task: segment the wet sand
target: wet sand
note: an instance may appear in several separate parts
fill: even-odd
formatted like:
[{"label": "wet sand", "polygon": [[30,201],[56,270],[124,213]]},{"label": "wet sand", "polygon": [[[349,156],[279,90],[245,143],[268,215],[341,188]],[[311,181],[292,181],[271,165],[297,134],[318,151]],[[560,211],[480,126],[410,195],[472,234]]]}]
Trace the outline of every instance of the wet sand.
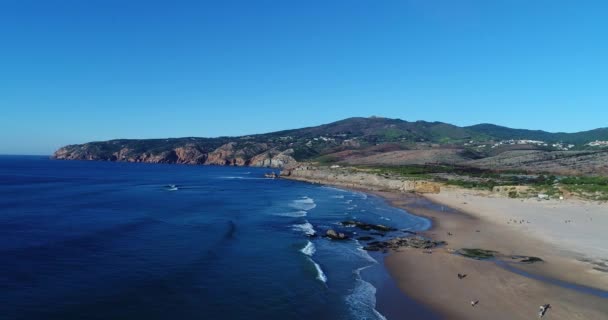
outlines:
[{"label": "wet sand", "polygon": [[[430,307],[448,319],[526,319],[537,318],[540,305],[548,303],[553,307],[546,314],[545,319],[608,319],[608,299],[605,295],[607,273],[595,270],[593,264],[579,261],[580,256],[573,250],[574,246],[565,248],[559,244],[552,244],[513,228],[506,226],[475,212],[466,213],[448,208],[446,199],[440,205],[418,195],[386,192],[371,192],[386,199],[395,206],[400,207],[411,213],[427,217],[433,221],[433,227],[423,234],[434,239],[448,241],[447,245],[428,254],[420,250],[404,248],[387,256],[385,263],[400,289],[410,297]],[[517,272],[512,272],[491,261],[480,261],[453,254],[451,249],[478,248],[493,250],[509,255],[525,255],[541,257],[545,262],[530,265],[510,264]],[[600,289],[595,291],[576,290],[548,281],[542,281],[522,274],[529,273],[537,276]],[[475,202],[470,197],[467,206],[474,208]],[[534,214],[535,206],[528,205],[529,214]],[[472,308],[470,301],[479,300],[479,304]],[[464,279],[457,278],[458,273],[468,274]]]}]

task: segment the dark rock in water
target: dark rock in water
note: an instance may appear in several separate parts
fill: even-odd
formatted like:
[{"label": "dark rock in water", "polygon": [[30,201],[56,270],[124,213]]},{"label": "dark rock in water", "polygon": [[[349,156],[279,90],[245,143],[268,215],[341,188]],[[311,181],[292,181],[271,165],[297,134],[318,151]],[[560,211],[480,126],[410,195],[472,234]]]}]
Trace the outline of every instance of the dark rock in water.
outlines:
[{"label": "dark rock in water", "polygon": [[401,230],[402,232],[414,235],[417,235],[417,232],[412,231],[408,230]]},{"label": "dark rock in water", "polygon": [[446,243],[442,241],[436,241],[417,236],[418,237],[406,237],[396,238],[385,241],[371,241],[362,249],[370,251],[376,251],[388,249],[397,249],[403,247],[407,247],[423,249],[430,249]]},{"label": "dark rock in water", "polygon": [[263,175],[267,178],[269,178],[274,179],[279,177],[279,175],[278,174],[274,172],[269,172],[271,173],[266,173]]},{"label": "dark rock in water", "polygon": [[344,226],[347,226],[356,227],[360,229],[369,231],[370,230],[382,231],[383,232],[396,231],[397,229],[390,227],[378,224],[374,224],[366,223],[358,221],[350,220],[346,220],[348,221],[343,221],[340,223]]},{"label": "dark rock in water", "polygon": [[370,236],[360,236],[362,237],[358,237],[357,240],[363,241],[367,241],[374,240],[374,238]]},{"label": "dark rock in water", "polygon": [[344,240],[348,239],[348,236],[343,233],[336,232],[335,230],[331,229],[329,229],[328,231],[327,229],[326,236],[329,238],[333,240]]}]

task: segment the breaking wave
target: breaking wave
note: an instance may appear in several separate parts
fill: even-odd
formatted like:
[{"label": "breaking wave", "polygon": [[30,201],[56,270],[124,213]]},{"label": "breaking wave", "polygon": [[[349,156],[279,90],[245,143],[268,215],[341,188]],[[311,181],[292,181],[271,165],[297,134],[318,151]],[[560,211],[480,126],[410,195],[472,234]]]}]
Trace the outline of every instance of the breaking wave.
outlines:
[{"label": "breaking wave", "polygon": [[307,215],[307,212],[303,210],[299,210],[301,211],[290,212],[278,213],[273,214],[277,216],[292,217],[303,217]]},{"label": "breaking wave", "polygon": [[313,226],[307,220],[305,223],[292,225],[292,229],[296,231],[299,231],[303,233],[308,236],[313,236],[317,233],[316,232]]},{"label": "breaking wave", "polygon": [[354,270],[356,276],[356,284],[351,294],[346,297],[346,301],[348,304],[351,312],[355,319],[371,319],[386,320],[386,318],[375,309],[376,303],[376,299],[375,295],[377,290],[372,284],[362,279],[360,275],[360,271],[368,267],[364,267]]},{"label": "breaking wave", "polygon": [[302,253],[310,257],[312,257],[316,251],[316,248],[312,242],[308,241],[305,247],[300,250]]},{"label": "breaking wave", "polygon": [[310,260],[314,265],[317,272],[317,276],[316,278],[324,283],[327,283],[328,278],[327,277],[321,268],[319,264],[314,261],[315,260],[310,259]]},{"label": "breaking wave", "polygon": [[312,259],[312,257],[315,253],[316,252],[316,248],[314,244],[310,241],[308,241],[304,248],[301,249],[300,252],[307,256],[309,261],[314,265],[316,272],[316,279],[326,284],[328,279],[326,275],[323,271],[320,265]]},{"label": "breaking wave", "polygon": [[305,196],[300,199],[294,200],[289,204],[289,206],[296,209],[308,211],[316,207],[316,205],[315,201],[311,198]]}]

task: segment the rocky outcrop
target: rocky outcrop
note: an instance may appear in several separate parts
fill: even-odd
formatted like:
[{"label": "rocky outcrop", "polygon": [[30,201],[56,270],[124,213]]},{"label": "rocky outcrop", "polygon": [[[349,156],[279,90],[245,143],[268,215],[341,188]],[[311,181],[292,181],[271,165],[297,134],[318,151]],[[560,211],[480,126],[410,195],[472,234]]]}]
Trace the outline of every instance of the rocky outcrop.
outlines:
[{"label": "rocky outcrop", "polygon": [[353,188],[360,188],[370,190],[383,191],[415,192],[420,193],[440,193],[440,184],[430,181],[399,179],[399,178],[383,176],[373,173],[355,171],[348,168],[329,168],[303,164],[284,169],[281,175],[286,178],[296,180],[322,184],[327,184]]},{"label": "rocky outcrop", "polygon": [[340,233],[332,229],[329,229],[328,231],[327,229],[326,236],[329,238],[333,240],[347,240],[349,237],[343,233]]},{"label": "rocky outcrop", "polygon": [[280,151],[276,149],[271,149],[266,152],[262,153],[251,158],[250,165],[257,167],[270,167],[281,168],[292,165],[298,162],[293,158],[294,150],[292,149],[288,149],[284,151]]},{"label": "rocky outcrop", "polygon": [[362,230],[367,230],[365,231],[374,230],[384,232],[396,231],[397,229],[390,227],[378,224],[374,224],[357,221],[349,220],[345,221],[340,222],[343,226],[350,227],[356,227]]},{"label": "rocky outcrop", "polygon": [[168,149],[156,148],[149,148],[143,151],[133,147],[131,142],[117,142],[112,141],[100,143],[90,143],[79,145],[72,145],[61,148],[54,153],[53,158],[64,160],[88,160],[157,163],[169,163],[199,165],[224,165],[270,167],[279,168],[297,163],[293,156],[293,149],[280,150],[276,148],[270,148],[266,143],[238,142],[230,142],[222,145],[211,151],[205,149],[194,143],[181,144]]},{"label": "rocky outcrop", "polygon": [[185,145],[187,146],[175,148],[174,151],[176,158],[177,158],[175,162],[181,164],[203,164],[206,162],[208,155],[201,150],[192,145]]},{"label": "rocky outcrop", "polygon": [[414,237],[403,237],[395,238],[385,241],[373,241],[366,244],[362,249],[369,251],[377,251],[391,249],[397,249],[401,247],[408,247],[422,249],[431,249],[446,243],[442,241],[436,241],[418,236]]},{"label": "rocky outcrop", "polygon": [[236,153],[235,149],[236,143],[234,142],[229,143],[225,144],[216,149],[212,152],[208,154],[207,160],[207,164],[214,165],[245,165],[245,159],[241,158],[236,158]]}]

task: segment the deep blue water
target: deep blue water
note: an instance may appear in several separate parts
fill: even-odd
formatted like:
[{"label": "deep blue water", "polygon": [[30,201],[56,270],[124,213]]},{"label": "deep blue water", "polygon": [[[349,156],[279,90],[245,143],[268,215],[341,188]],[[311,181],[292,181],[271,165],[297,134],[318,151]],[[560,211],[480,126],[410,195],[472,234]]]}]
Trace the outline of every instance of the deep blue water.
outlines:
[{"label": "deep blue water", "polygon": [[321,237],[307,237],[312,231],[323,233],[341,220],[350,219],[386,224],[404,229],[419,230],[429,227],[429,222],[387,205],[383,200],[360,193],[278,179],[263,179],[264,169],[69,161],[55,161],[40,157],[0,156],[0,319],[377,319],[381,317],[375,309],[375,287],[360,276],[362,269],[380,265],[354,241],[335,242]]}]

